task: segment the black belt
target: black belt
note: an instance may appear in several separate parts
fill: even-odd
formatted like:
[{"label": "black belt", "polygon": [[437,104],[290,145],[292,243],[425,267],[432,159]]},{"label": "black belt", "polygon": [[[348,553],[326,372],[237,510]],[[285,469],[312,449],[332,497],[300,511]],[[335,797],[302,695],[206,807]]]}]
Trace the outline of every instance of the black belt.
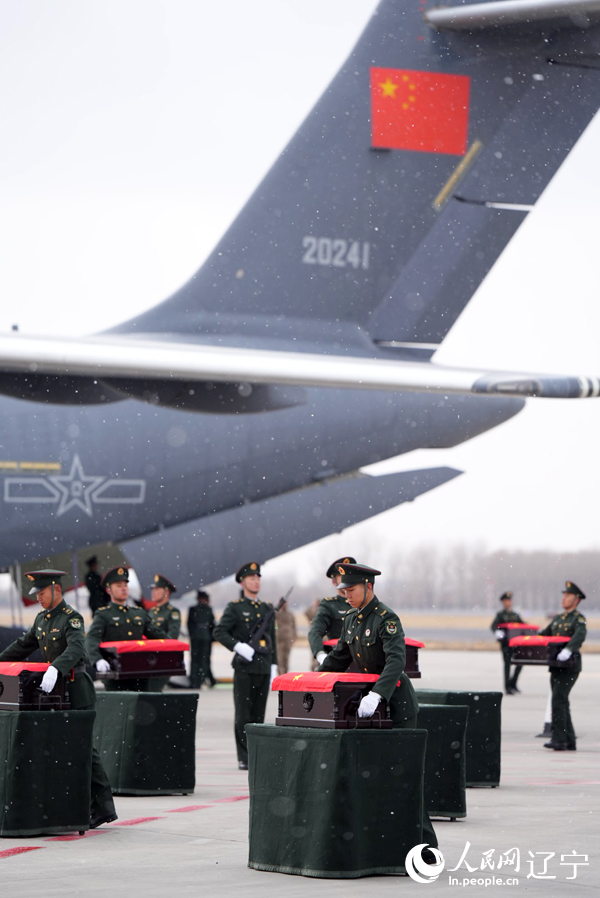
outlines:
[{"label": "black belt", "polygon": [[81,664],[72,668],[74,674],[79,673],[84,673],[86,670],[86,666],[85,664]]}]

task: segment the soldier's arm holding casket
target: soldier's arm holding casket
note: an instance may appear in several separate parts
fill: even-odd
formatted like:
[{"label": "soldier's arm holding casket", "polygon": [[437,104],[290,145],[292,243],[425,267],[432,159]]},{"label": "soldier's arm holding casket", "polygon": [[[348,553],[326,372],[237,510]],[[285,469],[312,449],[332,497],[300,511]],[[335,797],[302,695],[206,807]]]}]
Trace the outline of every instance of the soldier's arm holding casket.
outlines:
[{"label": "soldier's arm holding casket", "polygon": [[30,630],[9,645],[0,655],[0,662],[9,661],[17,661],[26,659],[30,654],[36,650],[39,646],[35,630],[36,624],[34,623]]},{"label": "soldier's arm holding casket", "polygon": [[330,628],[332,618],[332,614],[326,599],[324,597],[320,603],[316,614],[310,626],[308,634],[308,639],[311,651],[315,658],[324,651],[323,644],[323,638],[328,632]]},{"label": "soldier's arm holding casket", "polygon": [[102,610],[101,609],[95,614],[86,638],[86,645],[87,653],[91,663],[96,666],[98,661],[104,661],[102,654],[99,647],[101,642],[105,641],[104,637],[106,625]]},{"label": "soldier's arm holding casket", "polygon": [[538,630],[538,634],[536,635],[545,636],[549,636],[553,635],[552,632],[552,626],[554,621],[554,617],[550,622],[545,628]]},{"label": "soldier's arm holding casket", "polygon": [[75,667],[85,660],[86,656],[85,634],[83,618],[77,612],[73,612],[68,621],[64,630],[64,634],[67,644],[66,648],[57,658],[52,661],[52,666],[55,667],[62,676],[66,676]]},{"label": "soldier's arm holding casket", "polygon": [[587,635],[587,627],[585,617],[577,611],[574,628],[574,632],[569,642],[563,647],[572,653],[579,651]]},{"label": "soldier's arm holding casket", "polygon": [[326,655],[318,669],[320,671],[343,672],[347,670],[353,660],[348,646],[342,636],[332,651]]},{"label": "soldier's arm holding casket", "polygon": [[380,620],[378,624],[378,634],[381,641],[385,660],[384,668],[377,681],[373,684],[372,691],[387,701],[389,701],[401,678],[406,664],[406,656],[405,635],[399,619],[393,615]]}]

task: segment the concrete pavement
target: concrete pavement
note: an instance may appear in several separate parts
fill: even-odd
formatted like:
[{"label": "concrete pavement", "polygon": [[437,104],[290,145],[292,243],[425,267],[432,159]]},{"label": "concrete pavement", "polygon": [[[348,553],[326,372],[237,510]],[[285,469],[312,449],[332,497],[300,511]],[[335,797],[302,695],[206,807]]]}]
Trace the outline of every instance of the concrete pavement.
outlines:
[{"label": "concrete pavement", "polygon": [[[525,668],[519,682],[523,694],[503,700],[502,782],[499,789],[467,789],[468,817],[460,822],[434,821],[447,867],[437,881],[426,886],[405,877],[380,877],[357,880],[324,880],[259,872],[247,869],[248,774],[238,771],[233,736],[233,704],[230,686],[200,692],[197,739],[197,783],[195,795],[164,797],[116,797],[119,822],[78,838],[0,839],[0,883],[7,898],[102,896],[117,898],[202,895],[299,898],[306,895],[363,898],[365,891],[385,895],[420,895],[427,887],[432,894],[500,895],[515,890],[537,896],[600,896],[600,829],[598,825],[598,797],[600,793],[600,717],[597,706],[600,689],[600,655],[584,656],[584,670],[572,693],[572,713],[580,744],[577,752],[556,753],[544,749],[535,734],[541,731],[548,690],[548,675],[545,668]],[[501,652],[421,652],[422,678],[419,683],[422,687],[497,690],[501,684]],[[521,870],[506,865],[497,869],[499,855],[516,847],[520,850]],[[214,670],[218,676],[230,672],[228,652],[216,646]],[[308,650],[299,648],[292,653],[293,669],[308,669]],[[473,868],[449,872],[459,861],[468,841],[470,845],[465,861]],[[573,851],[590,865],[575,868],[566,864]],[[273,722],[276,711],[276,696],[270,696],[266,722]],[[492,881],[499,877],[518,880],[510,886]],[[479,884],[462,885],[464,878],[480,880]],[[7,850],[37,849],[7,856]],[[546,879],[534,878],[542,875],[547,854]]]}]

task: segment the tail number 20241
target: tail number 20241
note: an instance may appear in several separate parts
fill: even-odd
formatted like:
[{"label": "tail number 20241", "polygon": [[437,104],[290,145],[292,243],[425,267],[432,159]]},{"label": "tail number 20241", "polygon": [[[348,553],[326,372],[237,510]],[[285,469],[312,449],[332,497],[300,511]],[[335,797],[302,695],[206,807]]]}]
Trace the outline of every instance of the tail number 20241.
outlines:
[{"label": "tail number 20241", "polygon": [[370,243],[353,240],[325,238],[319,238],[312,236],[305,236],[302,241],[304,252],[302,259],[303,264],[329,266],[340,268],[351,267],[355,269],[369,269]]}]

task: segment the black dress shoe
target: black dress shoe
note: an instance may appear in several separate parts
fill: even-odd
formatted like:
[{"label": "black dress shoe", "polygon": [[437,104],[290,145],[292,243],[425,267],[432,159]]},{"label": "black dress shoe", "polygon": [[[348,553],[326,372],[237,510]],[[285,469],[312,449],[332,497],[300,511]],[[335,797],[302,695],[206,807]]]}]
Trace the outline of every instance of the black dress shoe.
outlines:
[{"label": "black dress shoe", "polygon": [[241,770],[248,770],[248,763],[244,761],[239,761],[238,764],[238,768]]},{"label": "black dress shoe", "polygon": [[513,684],[510,688],[512,689],[513,693],[517,693],[520,694],[521,690],[517,688],[517,686]]},{"label": "black dress shoe", "polygon": [[436,865],[438,862],[433,852],[429,847],[424,847],[421,852],[421,857],[425,864],[432,865]]},{"label": "black dress shoe", "polygon": [[576,745],[567,745],[567,750],[571,751],[575,751],[577,750]]},{"label": "black dress shoe", "polygon": [[557,751],[564,751],[568,750],[568,745],[565,743],[551,741],[544,744],[544,747]]},{"label": "black dress shoe", "polygon": [[94,829],[106,823],[110,823],[118,819],[118,814],[104,814],[98,813],[90,817],[90,821],[89,828]]},{"label": "black dress shoe", "polygon": [[514,690],[515,691],[512,687],[508,687],[510,688],[506,688],[505,693],[506,695],[510,695],[514,694]]}]

